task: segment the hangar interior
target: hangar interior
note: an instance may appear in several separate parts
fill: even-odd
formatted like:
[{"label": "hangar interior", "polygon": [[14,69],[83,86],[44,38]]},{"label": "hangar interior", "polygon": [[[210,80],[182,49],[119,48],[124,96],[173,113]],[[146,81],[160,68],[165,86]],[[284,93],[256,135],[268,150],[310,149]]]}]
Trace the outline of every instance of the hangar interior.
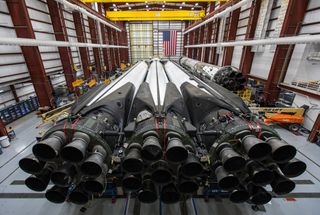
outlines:
[{"label": "hangar interior", "polygon": [[320,32],[320,0],[169,0],[165,1],[143,0],[0,0],[0,210],[0,214],[156,214],[270,214],[274,215],[317,214],[320,207]]}]

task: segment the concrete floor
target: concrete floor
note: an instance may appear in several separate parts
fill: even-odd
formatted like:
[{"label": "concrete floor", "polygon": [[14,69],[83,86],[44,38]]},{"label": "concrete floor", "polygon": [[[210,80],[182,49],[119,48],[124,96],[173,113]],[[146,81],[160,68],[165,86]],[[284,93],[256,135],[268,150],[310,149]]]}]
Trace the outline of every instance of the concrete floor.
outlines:
[{"label": "concrete floor", "polygon": [[[3,153],[0,157],[0,215],[33,215],[76,214],[83,214],[80,210],[81,207],[73,204],[67,203],[57,205],[49,202],[45,199],[43,193],[37,194],[29,189],[21,183],[28,175],[21,170],[18,166],[19,160],[31,153],[32,144],[35,144],[35,137],[39,136],[39,132],[45,131],[51,125],[46,125],[39,128],[35,127],[42,121],[33,114],[29,114],[10,125],[15,129],[17,136],[11,143],[10,147],[3,149]],[[265,205],[265,212],[252,210],[251,206],[247,204],[234,204],[226,200],[219,201],[211,199],[207,203],[202,199],[194,199],[194,205],[191,199],[187,200],[186,205],[189,214],[200,215],[222,214],[226,215],[233,214],[260,214],[281,215],[285,214],[296,215],[313,215],[320,214],[320,149],[317,145],[306,142],[306,136],[296,136],[290,132],[280,128],[276,129],[286,141],[297,147],[298,151],[297,157],[307,163],[307,172],[295,179],[298,183],[292,194],[293,199],[281,198],[273,198],[271,202]],[[96,214],[125,214],[127,199],[118,199],[115,203],[111,203],[111,199],[100,199],[93,202],[86,212],[87,215]],[[140,214],[173,214],[177,215],[181,213],[179,204],[170,205],[166,205],[156,202],[150,205],[141,204],[140,210]],[[134,209],[135,199],[130,199],[128,207],[128,214],[133,214]]]}]

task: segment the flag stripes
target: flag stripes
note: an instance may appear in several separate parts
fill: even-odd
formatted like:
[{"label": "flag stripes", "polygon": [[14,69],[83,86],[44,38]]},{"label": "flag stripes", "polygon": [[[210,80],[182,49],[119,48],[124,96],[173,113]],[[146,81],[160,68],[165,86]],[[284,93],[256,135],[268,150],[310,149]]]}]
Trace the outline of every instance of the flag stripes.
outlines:
[{"label": "flag stripes", "polygon": [[163,45],[164,55],[167,56],[172,56],[176,55],[177,36],[177,31],[173,30],[169,31],[163,31]]}]

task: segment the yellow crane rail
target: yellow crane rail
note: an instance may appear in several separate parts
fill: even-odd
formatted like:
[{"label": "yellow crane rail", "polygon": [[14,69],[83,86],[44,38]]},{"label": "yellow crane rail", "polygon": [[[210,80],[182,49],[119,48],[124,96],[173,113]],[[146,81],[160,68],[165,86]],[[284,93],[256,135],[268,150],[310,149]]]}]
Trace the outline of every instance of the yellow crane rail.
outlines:
[{"label": "yellow crane rail", "polygon": [[111,20],[114,21],[131,21],[144,20],[142,21],[149,20],[198,20],[202,19],[205,15],[205,11],[204,10],[196,11],[182,10],[178,10],[176,11],[110,11],[106,12],[106,17]]},{"label": "yellow crane rail", "polygon": [[[89,3],[95,2],[110,3],[130,3],[147,2],[163,2],[165,1],[148,0],[82,0],[82,2]],[[183,2],[187,3],[194,2],[213,2],[228,1],[226,0],[167,0],[164,2]]]}]

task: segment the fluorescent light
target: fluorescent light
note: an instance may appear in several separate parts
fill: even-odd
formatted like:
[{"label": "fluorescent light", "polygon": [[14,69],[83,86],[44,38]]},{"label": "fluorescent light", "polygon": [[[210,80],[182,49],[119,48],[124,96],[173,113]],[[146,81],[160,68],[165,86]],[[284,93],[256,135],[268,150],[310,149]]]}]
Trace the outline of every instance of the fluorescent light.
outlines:
[{"label": "fluorescent light", "polygon": [[192,7],[191,10],[194,10],[194,7]]},{"label": "fluorescent light", "polygon": [[181,9],[182,9],[182,6],[178,7]]},{"label": "fluorescent light", "polygon": [[185,5],[185,2],[182,2],[182,5]]},{"label": "fluorescent light", "polygon": [[163,9],[165,6],[166,5],[162,5]]},{"label": "fluorescent light", "polygon": [[133,8],[130,7],[127,9],[131,10]]},{"label": "fluorescent light", "polygon": [[115,3],[114,5],[113,3],[113,7],[116,7]]},{"label": "fluorescent light", "polygon": [[195,3],[195,6],[198,6],[198,3]]},{"label": "fluorescent light", "polygon": [[146,8],[148,8],[148,5],[146,5]]},{"label": "fluorescent light", "polygon": [[129,5],[129,3],[126,3],[126,5]]}]

